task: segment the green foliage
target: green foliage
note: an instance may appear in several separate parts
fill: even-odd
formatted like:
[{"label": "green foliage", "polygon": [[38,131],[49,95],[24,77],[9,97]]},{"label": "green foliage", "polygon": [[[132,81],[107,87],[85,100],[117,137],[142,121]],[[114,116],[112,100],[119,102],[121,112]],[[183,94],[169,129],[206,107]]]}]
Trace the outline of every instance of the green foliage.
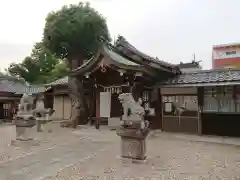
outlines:
[{"label": "green foliage", "polygon": [[[47,83],[51,81],[56,79],[55,76],[58,77],[64,76],[68,73],[67,67],[64,63],[60,63],[62,60],[59,59],[54,55],[47,49],[44,47],[42,43],[36,43],[32,51],[31,56],[27,56],[21,63],[11,63],[7,70],[9,74],[15,76],[19,76],[25,79],[25,81],[30,82],[28,83],[38,84]],[[59,64],[62,64],[60,70],[59,69]]]},{"label": "green foliage", "polygon": [[72,60],[76,60],[81,64],[84,59],[88,59],[92,57],[96,53],[98,46],[101,42],[101,38],[106,41],[110,41],[110,37],[107,26],[106,21],[96,10],[90,7],[89,3],[80,3],[76,5],[63,6],[60,10],[53,12],[49,13],[46,19],[46,22],[44,30],[44,36],[43,41],[47,48],[49,49],[59,57],[62,58],[67,58],[70,64]]},{"label": "green foliage", "polygon": [[51,73],[51,81],[58,79],[64,76],[67,76],[68,75],[70,71],[67,67],[67,63],[66,60],[62,60],[64,61],[59,61],[58,64],[56,64]]},{"label": "green foliage", "polygon": [[33,83],[38,79],[39,68],[35,62],[34,62],[32,58],[28,56],[21,62],[23,63],[14,63],[10,64],[10,65],[7,70],[8,70],[9,73],[14,76],[19,76],[23,78],[28,82]]}]

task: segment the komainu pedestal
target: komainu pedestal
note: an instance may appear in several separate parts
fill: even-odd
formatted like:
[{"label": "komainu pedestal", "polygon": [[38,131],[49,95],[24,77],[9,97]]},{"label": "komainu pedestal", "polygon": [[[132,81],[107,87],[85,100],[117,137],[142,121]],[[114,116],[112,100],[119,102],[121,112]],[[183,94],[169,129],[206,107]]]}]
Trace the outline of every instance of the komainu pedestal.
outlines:
[{"label": "komainu pedestal", "polygon": [[51,116],[54,112],[54,110],[49,108],[48,109],[44,107],[44,96],[40,94],[39,93],[36,104],[36,109],[33,110],[33,113],[36,119],[37,131],[38,132],[42,132],[44,128],[43,129],[43,125],[51,121],[49,118],[49,116]]},{"label": "komainu pedestal", "polygon": [[121,137],[121,147],[122,157],[127,158],[141,160],[145,160],[146,158],[146,139],[149,132],[149,129],[146,129],[146,131],[141,131],[141,130],[129,127],[120,127],[118,130],[117,134]]},{"label": "komainu pedestal", "polygon": [[117,130],[117,134],[121,137],[121,142],[122,150],[121,148],[122,153],[122,157],[127,158],[141,160],[145,160],[146,158],[146,140],[149,133],[149,122],[144,120],[144,117],[145,111],[143,107],[141,107],[141,99],[137,102],[135,101],[130,93],[124,93],[119,95],[119,99],[122,104],[123,108],[123,114],[120,128]]},{"label": "komainu pedestal", "polygon": [[16,140],[22,141],[26,141],[33,140],[32,136],[31,138],[28,132],[30,128],[31,128],[36,125],[36,120],[32,113],[34,97],[30,95],[24,94],[20,101],[19,108],[16,118],[15,122],[16,128]]}]

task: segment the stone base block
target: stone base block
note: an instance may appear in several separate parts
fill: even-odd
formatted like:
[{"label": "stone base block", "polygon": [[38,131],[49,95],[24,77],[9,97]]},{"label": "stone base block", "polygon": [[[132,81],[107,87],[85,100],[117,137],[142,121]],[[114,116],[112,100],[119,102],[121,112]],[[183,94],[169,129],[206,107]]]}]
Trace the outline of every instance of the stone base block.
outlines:
[{"label": "stone base block", "polygon": [[[124,127],[122,126],[117,130],[117,134],[121,137],[121,142],[122,150],[121,148],[122,153],[122,157],[127,158],[141,160],[145,160],[146,158],[146,139],[149,133],[150,132],[148,128],[141,130],[139,127],[140,127],[140,123],[135,123],[137,124],[131,124],[131,126]],[[138,127],[135,127],[137,126],[138,124]]]},{"label": "stone base block", "polygon": [[31,140],[34,138],[31,137],[29,132],[30,128],[22,127],[20,127],[16,126],[16,140],[25,141]]},{"label": "stone base block", "polygon": [[146,158],[146,141],[145,139],[141,139],[126,137],[121,137],[121,142],[122,150],[121,148],[123,158],[127,158],[139,160],[145,160]]},{"label": "stone base block", "polygon": [[36,124],[37,132],[43,132],[44,130],[44,125],[52,121],[50,120],[49,120],[44,117],[45,118],[36,118]]},{"label": "stone base block", "polygon": [[37,132],[43,132],[44,128],[43,127],[43,123],[39,120],[37,120],[36,123]]},{"label": "stone base block", "polygon": [[35,139],[30,139],[32,140],[12,140],[11,143],[12,146],[37,146],[41,143],[39,141]]},{"label": "stone base block", "polygon": [[147,158],[143,160],[128,158],[126,158],[121,156],[117,156],[116,158],[122,161],[123,165],[124,167],[124,165],[133,164],[147,164],[148,163]]},{"label": "stone base block", "polygon": [[17,136],[16,140],[23,141],[29,141],[34,139],[30,137],[20,137],[22,136],[18,137]]}]

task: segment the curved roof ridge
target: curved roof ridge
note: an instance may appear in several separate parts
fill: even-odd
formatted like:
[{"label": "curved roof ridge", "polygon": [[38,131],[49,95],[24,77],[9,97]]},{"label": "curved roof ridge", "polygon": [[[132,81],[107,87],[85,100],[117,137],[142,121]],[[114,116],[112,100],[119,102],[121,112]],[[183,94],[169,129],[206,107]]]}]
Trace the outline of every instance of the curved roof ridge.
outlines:
[{"label": "curved roof ridge", "polygon": [[180,71],[177,65],[171,64],[173,63],[166,62],[162,60],[157,59],[159,58],[154,58],[142,52],[135,47],[126,40],[123,36],[119,36],[115,44],[115,45],[117,48],[121,47],[121,46],[126,48],[129,49],[129,50],[145,59],[153,62],[159,64],[159,65],[164,66],[168,68],[175,69]]}]

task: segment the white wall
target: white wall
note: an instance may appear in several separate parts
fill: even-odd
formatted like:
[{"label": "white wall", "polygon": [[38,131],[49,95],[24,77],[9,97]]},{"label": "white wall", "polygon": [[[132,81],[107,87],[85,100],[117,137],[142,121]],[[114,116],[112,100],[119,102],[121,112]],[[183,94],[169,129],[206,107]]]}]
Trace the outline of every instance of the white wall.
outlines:
[{"label": "white wall", "polygon": [[63,113],[62,109],[63,105],[62,103],[63,99],[63,96],[54,96],[54,99],[53,108],[55,111],[53,115],[52,116],[53,119],[57,119],[59,120],[63,118]]},{"label": "white wall", "polygon": [[69,97],[67,96],[54,96],[54,99],[53,108],[55,111],[53,115],[52,114],[52,119],[57,120],[69,119],[71,115],[71,101]]},{"label": "white wall", "polygon": [[100,117],[108,117],[108,118],[110,117],[111,107],[111,93],[109,92],[100,92]]},{"label": "white wall", "polygon": [[[240,57],[240,48],[238,47],[233,47],[231,48],[216,49],[214,50],[213,48],[213,59],[220,59],[229,58],[233,58]],[[226,52],[230,52],[232,51],[236,51],[236,54],[228,55],[226,55]]]},{"label": "white wall", "polygon": [[196,72],[202,70],[202,68],[180,68],[180,69],[183,73],[187,73]]},{"label": "white wall", "polygon": [[68,96],[64,96],[64,119],[69,119],[71,115],[71,100]]}]

